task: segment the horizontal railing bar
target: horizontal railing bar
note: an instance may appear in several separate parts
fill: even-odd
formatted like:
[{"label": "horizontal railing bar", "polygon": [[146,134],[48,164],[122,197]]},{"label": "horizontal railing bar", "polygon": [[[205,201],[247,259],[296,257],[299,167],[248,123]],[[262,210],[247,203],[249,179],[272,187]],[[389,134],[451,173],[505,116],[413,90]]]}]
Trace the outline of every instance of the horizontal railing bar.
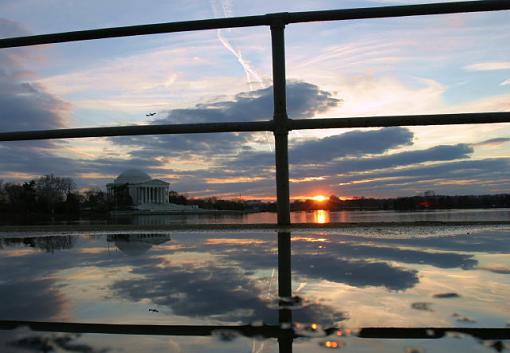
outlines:
[{"label": "horizontal railing bar", "polygon": [[484,340],[488,339],[493,340],[510,339],[510,328],[469,328],[465,327],[449,328],[420,327],[412,328],[386,327],[372,327],[370,328],[363,328],[359,330],[358,337],[364,338],[387,339],[427,339],[442,338],[448,333],[460,333],[470,335],[476,338]]},{"label": "horizontal railing bar", "polygon": [[[0,141],[13,141],[93,137],[149,135],[206,133],[274,131],[274,121],[269,121],[208,123],[184,124],[149,125],[142,125],[111,127],[63,129],[5,132],[0,133]],[[451,114],[365,117],[328,118],[322,119],[289,119],[287,124],[288,130],[343,128],[357,128],[403,126],[455,125],[460,124],[477,124],[510,123],[510,112],[488,112],[486,113],[473,113]]]},{"label": "horizontal railing bar", "polygon": [[364,117],[330,118],[289,120],[289,130],[314,129],[343,128],[358,128],[381,127],[404,126],[419,126],[442,125],[477,124],[510,123],[510,112],[488,112],[486,113],[470,113],[448,114],[420,115],[407,115]]},{"label": "horizontal railing bar", "polygon": [[190,31],[269,25],[275,21],[286,24],[319,21],[327,21],[397,17],[475,12],[510,10],[510,1],[504,0],[483,0],[481,1],[470,1],[409,5],[390,6],[348,9],[271,14],[263,15],[187,21],[140,25],[97,29],[38,35],[0,39],[0,48],[5,48],[44,44],[89,40],[108,38]]},{"label": "horizontal railing bar", "polygon": [[510,2],[506,0],[489,0],[487,1],[473,1],[451,2],[423,4],[374,7],[320,11],[287,13],[285,16],[285,23],[298,23],[318,21],[333,21],[362,19],[385,18],[403,17],[429,15],[452,14],[458,13],[477,12],[497,11],[510,9]]},{"label": "horizontal railing bar", "polygon": [[268,325],[260,326],[243,325],[237,326],[213,325],[162,325],[118,324],[84,323],[50,322],[0,320],[0,330],[12,330],[21,327],[27,327],[34,331],[45,332],[80,333],[111,334],[140,335],[157,335],[180,336],[208,336],[226,331],[243,335],[248,337],[261,336],[266,338],[277,337],[284,331],[278,326],[272,326]]},{"label": "horizontal railing bar", "polygon": [[257,16],[235,17],[214,19],[161,23],[107,28],[47,34],[19,37],[0,39],[0,48],[18,47],[34,45],[79,41],[110,38],[144,35],[181,32],[203,30],[246,27],[254,26],[269,25],[270,18],[265,15],[259,15]]},{"label": "horizontal railing bar", "polygon": [[[0,330],[12,330],[22,327],[27,327],[34,331],[45,332],[80,333],[109,334],[140,335],[194,336],[206,336],[226,334],[238,334],[248,337],[260,336],[267,338],[276,338],[284,336],[289,336],[294,338],[303,337],[292,329],[283,329],[279,326],[271,325],[254,326],[250,325],[229,326],[223,325],[157,325],[78,323],[54,322],[22,321],[0,320]],[[510,339],[510,328],[489,328],[441,327],[372,327],[359,329],[356,335],[361,338],[396,339],[435,339],[444,337],[446,333],[453,332],[467,334],[480,339]],[[325,330],[327,335],[334,334],[338,329],[333,327]]]},{"label": "horizontal railing bar", "polygon": [[0,133],[0,141],[40,140],[45,139],[79,138],[96,137],[119,136],[148,135],[175,134],[208,133],[271,131],[273,128],[273,121],[256,121],[254,122],[233,122],[211,123],[180,124],[150,125],[135,125],[129,126],[107,127],[82,128],[43,130],[8,132]]}]

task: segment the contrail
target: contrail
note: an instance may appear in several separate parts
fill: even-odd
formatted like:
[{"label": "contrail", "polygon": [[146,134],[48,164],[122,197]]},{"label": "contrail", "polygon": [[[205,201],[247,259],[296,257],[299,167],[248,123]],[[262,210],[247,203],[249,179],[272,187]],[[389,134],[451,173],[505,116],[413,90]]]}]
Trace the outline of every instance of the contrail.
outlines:
[{"label": "contrail", "polygon": [[254,81],[261,85],[263,84],[262,80],[258,74],[252,69],[248,62],[245,61],[240,52],[235,50],[227,39],[223,35],[221,29],[217,29],[217,36],[220,41],[226,49],[230,51],[237,59],[240,64],[243,68],[245,72],[248,85],[249,85],[250,91],[254,91],[253,82]]},{"label": "contrail", "polygon": [[[253,89],[253,82],[255,82],[262,87],[263,85],[263,81],[260,76],[243,57],[241,52],[233,47],[229,40],[224,37],[222,29],[217,29],[216,33],[219,40],[226,49],[234,55],[239,63],[242,67],[245,72],[247,81],[251,92]],[[231,2],[227,0],[223,0],[221,3],[222,12],[221,17],[232,17],[232,6]],[[211,6],[216,17],[219,17],[220,15],[215,2],[211,0]]]},{"label": "contrail", "polygon": [[[255,82],[258,86],[259,89],[264,87],[263,81],[259,74],[252,68],[249,62],[244,59],[240,50],[236,50],[232,45],[229,40],[224,37],[222,29],[217,29],[216,33],[219,40],[226,49],[234,55],[239,63],[242,67],[245,73],[247,82],[249,87],[250,91],[254,91],[253,82]],[[215,17],[233,17],[232,4],[230,0],[221,0],[222,15],[216,6],[217,2],[213,0],[210,0],[210,4],[212,8]],[[271,152],[273,152],[271,141],[266,130],[264,134],[267,143]],[[229,31],[231,29],[226,29]]]}]

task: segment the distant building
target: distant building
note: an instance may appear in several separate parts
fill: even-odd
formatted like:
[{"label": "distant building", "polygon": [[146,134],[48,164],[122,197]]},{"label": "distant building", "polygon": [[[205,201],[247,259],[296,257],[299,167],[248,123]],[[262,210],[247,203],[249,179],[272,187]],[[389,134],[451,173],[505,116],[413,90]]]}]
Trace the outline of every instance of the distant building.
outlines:
[{"label": "distant building", "polygon": [[158,179],[152,179],[149,175],[142,171],[137,169],[130,169],[123,172],[111,183],[107,184],[107,192],[110,197],[113,197],[116,188],[121,187],[126,187],[129,195],[132,201],[132,207],[137,210],[153,212],[178,211],[184,211],[192,209],[197,207],[189,206],[177,205],[169,202],[169,183]]},{"label": "distant building", "polygon": [[113,183],[107,184],[107,190],[109,195],[113,195],[115,187],[126,185],[134,206],[140,206],[146,204],[161,204],[168,203],[169,183],[158,179],[152,179],[149,175],[138,169],[131,169],[123,172],[115,179]]}]

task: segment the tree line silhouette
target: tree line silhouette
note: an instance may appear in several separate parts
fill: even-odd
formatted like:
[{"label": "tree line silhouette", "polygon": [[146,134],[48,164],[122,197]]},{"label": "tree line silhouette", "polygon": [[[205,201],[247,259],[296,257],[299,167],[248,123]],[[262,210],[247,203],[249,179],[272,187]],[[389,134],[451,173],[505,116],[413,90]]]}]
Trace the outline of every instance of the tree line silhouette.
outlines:
[{"label": "tree line silhouette", "polygon": [[291,203],[291,211],[326,210],[334,211],[349,210],[415,210],[438,209],[463,209],[486,208],[510,208],[510,194],[490,194],[488,195],[420,195],[407,197],[389,198],[375,198],[355,197],[351,199],[341,199],[335,195],[331,195],[326,201],[304,200],[296,200]]},{"label": "tree line silhouette", "polygon": [[[133,204],[126,185],[118,185],[110,195],[98,188],[79,191],[72,178],[55,176],[51,174],[21,183],[5,183],[0,180],[0,214],[22,216],[67,216],[76,217],[84,215],[100,215],[107,216],[112,209],[130,209]],[[291,202],[291,211],[328,210],[332,211],[349,210],[409,210],[471,208],[510,208],[510,194],[478,195],[427,195],[393,198],[373,198],[357,197],[349,199],[342,199],[335,195],[331,195],[326,201],[306,200],[295,200]],[[251,200],[224,200],[216,197],[200,198],[193,198],[175,191],[169,191],[169,202],[184,205],[196,205],[200,208],[206,209],[248,211],[252,212],[263,211],[276,211],[276,206],[274,202]]]}]

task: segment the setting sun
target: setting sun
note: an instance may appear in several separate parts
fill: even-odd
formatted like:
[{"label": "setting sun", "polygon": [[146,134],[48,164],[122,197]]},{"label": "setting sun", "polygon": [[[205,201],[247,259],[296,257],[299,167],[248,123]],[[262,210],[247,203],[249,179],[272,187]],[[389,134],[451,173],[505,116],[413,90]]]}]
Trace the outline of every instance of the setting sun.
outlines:
[{"label": "setting sun", "polygon": [[312,200],[320,202],[326,201],[329,198],[323,195],[316,195],[310,198],[312,199]]}]

